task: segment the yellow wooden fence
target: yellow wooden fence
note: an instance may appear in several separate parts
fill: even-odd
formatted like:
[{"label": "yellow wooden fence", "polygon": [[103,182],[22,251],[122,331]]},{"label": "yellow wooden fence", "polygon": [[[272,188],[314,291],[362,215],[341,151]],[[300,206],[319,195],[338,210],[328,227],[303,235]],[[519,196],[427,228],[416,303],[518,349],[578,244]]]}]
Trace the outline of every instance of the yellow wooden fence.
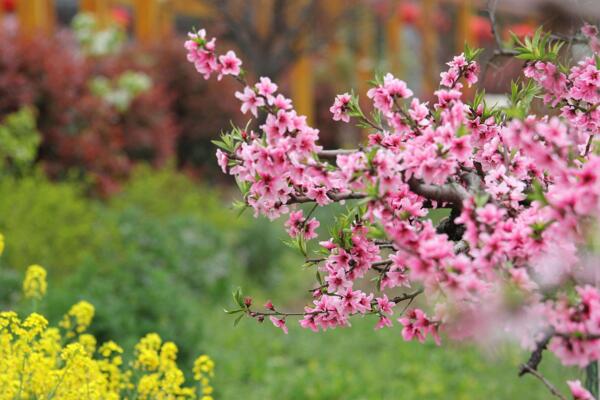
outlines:
[{"label": "yellow wooden fence", "polygon": [[[150,43],[172,32],[172,27],[175,15],[187,15],[201,17],[210,17],[217,14],[209,4],[198,0],[79,0],[80,10],[95,13],[101,24],[106,25],[110,20],[110,13],[113,6],[122,5],[130,7],[134,14],[134,35],[141,43]],[[438,40],[436,29],[432,23],[438,0],[421,0],[422,9],[421,18],[418,25],[423,41],[421,48],[421,54],[423,69],[423,88],[429,92],[438,80],[436,55]],[[17,12],[22,33],[26,35],[32,35],[40,31],[47,34],[53,30],[55,22],[55,6],[53,0],[17,0]],[[308,117],[310,122],[314,116],[314,80],[313,61],[310,56],[302,56],[292,69],[292,97],[298,111]],[[400,72],[399,54],[402,46],[402,22],[396,13],[403,0],[390,0],[391,8],[386,20],[385,32],[386,38],[386,49],[389,55],[390,66],[396,73]],[[369,79],[372,72],[368,51],[375,43],[373,24],[374,20],[363,14],[357,27],[360,31],[357,35],[360,39],[357,61],[355,68],[360,82]],[[464,43],[471,41],[469,20],[472,14],[472,0],[456,0],[458,13],[456,44],[457,50],[462,49]],[[321,0],[327,2],[326,12],[338,15],[344,8],[344,0]],[[265,7],[265,0],[253,0],[259,8],[258,18],[268,18],[269,7]],[[340,44],[332,43],[329,49],[333,51],[340,48]]]}]

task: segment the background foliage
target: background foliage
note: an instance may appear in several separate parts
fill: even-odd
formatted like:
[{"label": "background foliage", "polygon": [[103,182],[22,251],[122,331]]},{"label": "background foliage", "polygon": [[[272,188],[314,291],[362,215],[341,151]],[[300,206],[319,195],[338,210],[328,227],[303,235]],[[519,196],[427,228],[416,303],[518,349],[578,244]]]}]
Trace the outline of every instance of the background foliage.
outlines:
[{"label": "background foliage", "polygon": [[[169,168],[157,171],[144,167],[135,170],[132,178],[118,195],[104,202],[87,198],[80,182],[50,182],[40,173],[21,178],[3,178],[0,182],[0,229],[8,239],[5,253],[0,259],[0,307],[7,310],[14,307],[25,267],[33,261],[48,268],[53,290],[48,293],[43,312],[56,322],[74,301],[87,300],[96,306],[97,314],[90,331],[101,341],[110,338],[130,349],[138,337],[155,330],[166,340],[176,340],[180,344],[182,365],[191,365],[193,355],[205,352],[213,355],[218,368],[214,383],[219,399],[237,399],[242,392],[247,399],[283,398],[292,399],[436,399],[479,399],[487,397],[497,399],[521,398],[524,392],[529,399],[546,399],[545,389],[532,379],[516,380],[517,366],[527,356],[502,345],[483,353],[471,347],[438,348],[432,342],[423,347],[403,342],[398,329],[373,331],[374,321],[368,318],[353,321],[353,329],[339,330],[316,335],[292,325],[289,336],[284,335],[273,327],[244,320],[237,328],[222,310],[232,304],[227,293],[239,285],[252,292],[258,302],[266,301],[268,296],[286,308],[296,308],[308,299],[292,298],[289,293],[306,277],[293,253],[282,244],[282,227],[244,214],[239,217],[226,206],[226,194],[199,184]],[[552,378],[560,374],[575,374],[553,362],[544,372]]]}]

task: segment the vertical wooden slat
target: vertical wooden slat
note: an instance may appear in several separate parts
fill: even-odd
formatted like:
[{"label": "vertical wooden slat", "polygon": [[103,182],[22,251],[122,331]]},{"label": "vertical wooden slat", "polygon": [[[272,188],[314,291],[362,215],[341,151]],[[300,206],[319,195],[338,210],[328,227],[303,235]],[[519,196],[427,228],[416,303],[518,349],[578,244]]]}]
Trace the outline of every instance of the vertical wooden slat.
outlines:
[{"label": "vertical wooden slat", "polygon": [[54,16],[53,9],[53,2],[50,0],[19,0],[17,3],[17,14],[19,22],[19,28],[21,33],[26,36],[32,36],[37,32],[50,33],[53,24],[52,20]]},{"label": "vertical wooden slat", "polygon": [[[333,21],[337,21],[343,10],[344,5],[342,0],[330,0],[323,3],[323,11],[326,15],[326,20]],[[329,54],[331,60],[338,60],[341,52],[342,52],[344,44],[340,39],[337,30],[333,37],[328,40],[328,49],[327,54]],[[335,61],[327,64],[328,72],[329,73],[334,75],[340,72],[335,70]]]},{"label": "vertical wooden slat", "polygon": [[304,54],[296,62],[292,68],[291,75],[291,87],[292,97],[295,108],[300,115],[306,115],[308,124],[312,124],[314,121],[314,75],[312,61],[309,55]]},{"label": "vertical wooden slat", "polygon": [[159,31],[161,36],[168,36],[172,34],[173,30],[175,14],[173,10],[173,5],[171,1],[167,0],[159,0],[158,14],[157,18],[158,18]]},{"label": "vertical wooden slat", "polygon": [[270,0],[255,0],[255,11],[256,19],[255,24],[259,37],[264,40],[270,32],[271,30],[270,22],[273,11],[273,2]]},{"label": "vertical wooden slat", "polygon": [[398,15],[398,11],[401,0],[392,0],[390,3],[390,12],[387,18],[386,27],[386,31],[387,57],[390,69],[393,74],[397,76],[402,76],[402,66],[400,62],[402,47],[402,22]]},{"label": "vertical wooden slat", "polygon": [[32,34],[34,30],[34,14],[33,7],[35,7],[35,0],[28,6],[25,1],[21,0],[17,2],[17,17],[18,15],[20,33],[24,35],[28,36]]},{"label": "vertical wooden slat", "polygon": [[80,11],[92,13],[94,14],[98,22],[101,27],[105,27],[109,25],[110,21],[110,9],[112,1],[110,0],[81,0],[80,5]]},{"label": "vertical wooden slat", "polygon": [[45,7],[46,7],[45,18],[45,24],[46,34],[54,31],[56,27],[56,21],[57,19],[55,1],[53,0],[46,0]]},{"label": "vertical wooden slat", "polygon": [[[314,84],[314,74],[313,61],[310,55],[304,52],[291,68],[291,93],[295,108],[300,115],[305,115],[309,124],[314,122],[315,105]],[[297,43],[302,50],[308,45],[310,31],[305,31],[299,33],[301,36]],[[303,5],[299,3],[298,5]]]},{"label": "vertical wooden slat", "polygon": [[473,42],[472,19],[473,7],[472,0],[460,0],[458,7],[458,15],[456,46],[456,52],[459,53],[463,51],[465,43],[472,47],[476,46]]},{"label": "vertical wooden slat", "polygon": [[158,39],[157,34],[159,31],[158,25],[159,17],[159,4],[158,0],[135,0],[134,5],[135,13],[135,37],[141,42],[147,44]]},{"label": "vertical wooden slat", "polygon": [[437,33],[434,21],[437,3],[437,0],[422,0],[422,8],[420,26],[422,41],[421,47],[422,49],[423,87],[423,93],[426,97],[431,95],[435,87],[437,79]]},{"label": "vertical wooden slat", "polygon": [[373,69],[373,60],[374,38],[374,15],[365,7],[362,13],[359,17],[359,25],[358,50],[356,67],[357,69],[357,84],[361,93],[365,92],[368,82],[372,79]]}]

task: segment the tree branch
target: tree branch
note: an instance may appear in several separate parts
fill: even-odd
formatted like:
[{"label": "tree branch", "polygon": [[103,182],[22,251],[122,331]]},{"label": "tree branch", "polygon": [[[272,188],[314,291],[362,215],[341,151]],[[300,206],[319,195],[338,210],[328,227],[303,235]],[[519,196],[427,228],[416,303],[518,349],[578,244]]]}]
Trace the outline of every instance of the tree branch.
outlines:
[{"label": "tree branch", "polygon": [[424,288],[423,290],[422,288],[410,293],[406,293],[399,296],[397,296],[391,299],[390,300],[396,304],[402,301],[408,300],[412,300],[420,294],[424,292]]},{"label": "tree branch", "polygon": [[543,383],[554,396],[563,400],[567,400],[567,398],[562,395],[553,384],[542,375],[538,370],[539,365],[542,360],[542,352],[546,349],[549,342],[556,332],[552,329],[546,331],[541,340],[537,342],[536,346],[529,359],[526,363],[521,365],[519,372],[519,377],[529,373],[535,377]]},{"label": "tree branch", "polygon": [[450,203],[458,209],[462,209],[463,202],[470,197],[469,192],[459,184],[454,183],[442,185],[436,185],[419,182],[416,178],[411,177],[408,182],[411,191],[421,196],[433,201]]},{"label": "tree branch", "polygon": [[336,150],[323,150],[317,153],[317,155],[321,158],[335,159],[338,155],[346,155],[355,153],[359,151],[360,150],[354,149],[340,149]]},{"label": "tree branch", "polygon": [[526,371],[534,376],[543,383],[554,396],[562,400],[567,400],[567,398],[559,392],[557,388],[539,372],[535,369],[531,368],[524,364],[522,367],[526,369]]},{"label": "tree branch", "polygon": [[[328,193],[327,196],[335,202],[337,202],[346,200],[361,199],[365,198],[367,195],[363,193],[357,192],[353,192],[346,194],[342,194]],[[290,200],[285,204],[299,204],[313,202],[316,201],[305,196],[292,196]]]},{"label": "tree branch", "polygon": [[542,360],[543,351],[546,349],[549,342],[554,335],[554,330],[552,329],[547,331],[544,335],[541,340],[536,343],[536,347],[530,356],[530,357],[526,363],[521,365],[519,372],[520,377],[526,374],[531,372],[532,370],[536,371],[538,367]]}]

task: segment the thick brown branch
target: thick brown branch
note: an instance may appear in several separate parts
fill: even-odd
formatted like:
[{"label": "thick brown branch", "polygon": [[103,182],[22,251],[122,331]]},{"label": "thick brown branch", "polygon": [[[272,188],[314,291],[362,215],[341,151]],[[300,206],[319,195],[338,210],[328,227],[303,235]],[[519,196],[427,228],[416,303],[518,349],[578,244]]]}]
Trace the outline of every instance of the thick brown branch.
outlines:
[{"label": "thick brown branch", "polygon": [[538,367],[542,360],[542,355],[544,350],[546,349],[549,342],[554,335],[554,330],[550,330],[545,333],[541,340],[536,343],[536,347],[530,356],[529,360],[524,364],[520,367],[519,376],[522,376],[526,374],[531,372],[531,370],[537,370]]},{"label": "thick brown branch", "polygon": [[[347,194],[342,194],[328,193],[327,197],[335,202],[345,201],[343,200],[361,199],[365,198],[367,195],[363,193],[357,192],[352,192]],[[297,204],[313,202],[316,201],[305,196],[294,196],[285,204],[293,204],[297,203]]]},{"label": "thick brown branch", "polygon": [[336,150],[323,150],[317,153],[317,155],[321,158],[325,158],[334,159],[339,155],[344,155],[356,153],[356,152],[360,150],[354,149],[340,149]]},{"label": "thick brown branch", "polygon": [[483,181],[477,173],[473,172],[467,172],[461,175],[462,180],[467,184],[468,190],[472,193],[480,193],[483,189]]},{"label": "thick brown branch", "polygon": [[461,186],[455,183],[442,185],[433,185],[420,182],[413,177],[408,182],[411,191],[425,198],[433,201],[449,203],[460,210],[464,201],[470,197],[469,192]]}]

